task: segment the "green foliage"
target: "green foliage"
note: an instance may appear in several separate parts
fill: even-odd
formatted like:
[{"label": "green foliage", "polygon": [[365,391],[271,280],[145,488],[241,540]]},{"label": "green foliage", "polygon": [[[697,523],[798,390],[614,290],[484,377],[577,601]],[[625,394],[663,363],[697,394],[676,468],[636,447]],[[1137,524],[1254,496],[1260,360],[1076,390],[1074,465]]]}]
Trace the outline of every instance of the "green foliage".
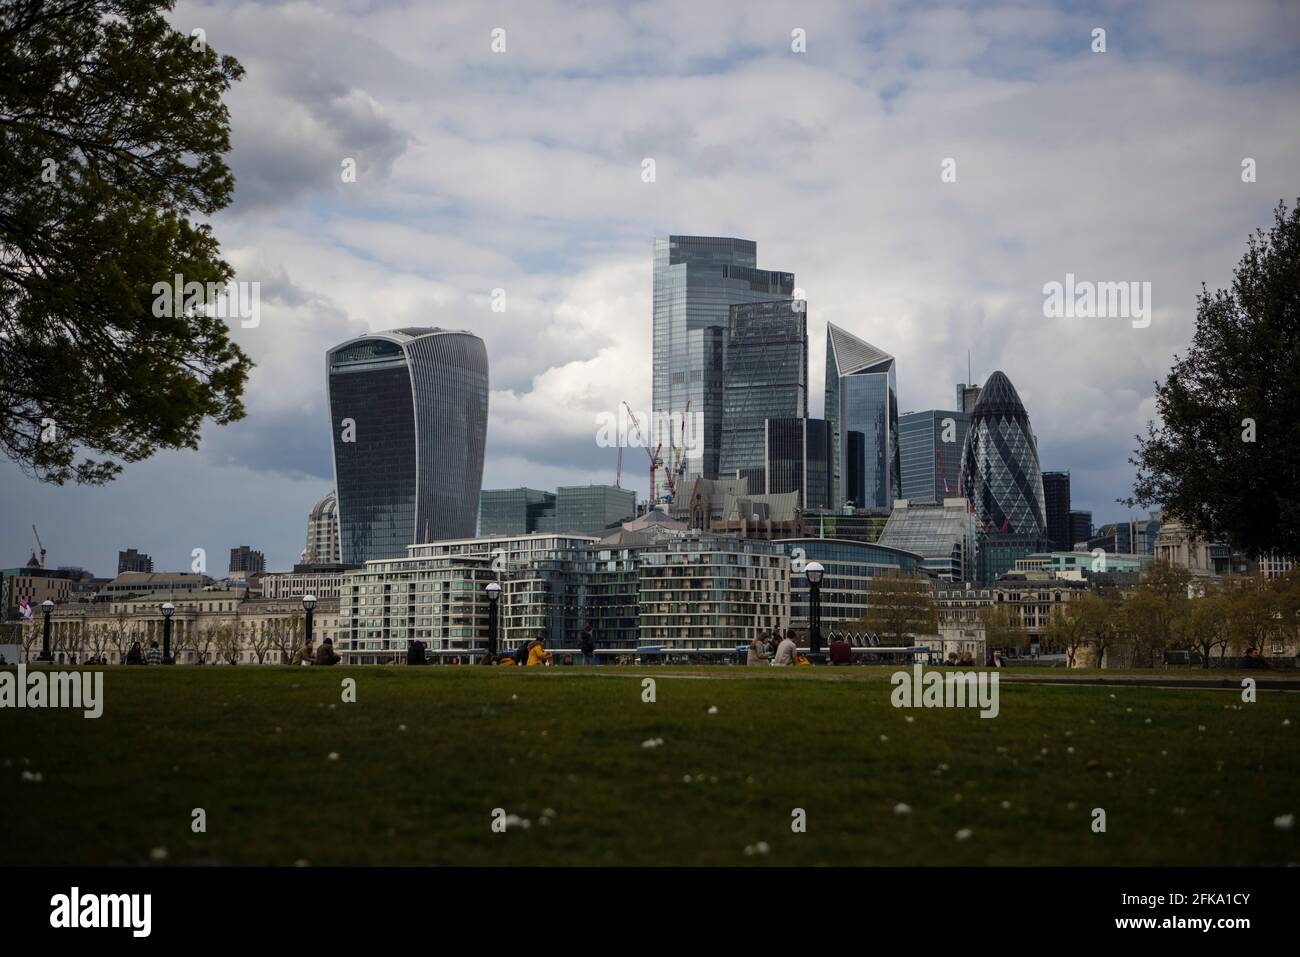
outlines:
[{"label": "green foliage", "polygon": [[1177,359],[1166,381],[1155,388],[1160,425],[1150,424],[1131,462],[1138,468],[1131,505],[1162,505],[1168,516],[1181,519],[1210,540],[1225,540],[1253,556],[1272,552],[1300,556],[1300,498],[1296,478],[1300,473],[1300,201],[1288,212],[1283,202],[1275,210],[1275,223],[1268,233],[1258,229],[1235,270],[1232,288],[1210,294],[1204,285],[1198,299],[1196,332],[1187,354]]},{"label": "green foliage", "polygon": [[201,314],[153,316],[153,284],[181,274],[186,282],[223,283],[233,278],[209,226],[191,217],[211,214],[229,204],[235,182],[221,155],[229,150],[229,119],[221,97],[244,72],[237,62],[171,29],[164,18],[166,0],[17,0],[0,9],[0,449],[27,472],[45,481],[103,483],[121,471],[121,463],[144,459],[160,448],[195,447],[205,418],[224,424],[243,416],[241,394],[252,363],[229,339],[225,319]]}]

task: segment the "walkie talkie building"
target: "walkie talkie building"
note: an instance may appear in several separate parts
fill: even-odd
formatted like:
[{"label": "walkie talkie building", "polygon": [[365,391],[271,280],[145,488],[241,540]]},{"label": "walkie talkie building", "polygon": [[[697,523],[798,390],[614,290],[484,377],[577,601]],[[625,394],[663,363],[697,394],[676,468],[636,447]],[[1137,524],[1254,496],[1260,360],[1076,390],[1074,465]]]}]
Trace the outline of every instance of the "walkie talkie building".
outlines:
[{"label": "walkie talkie building", "polygon": [[369,334],[340,344],[327,352],[327,375],[341,560],[349,565],[375,559],[406,557],[408,544],[474,537],[483,470],[488,408],[488,364],[484,341],[469,332],[416,327]]}]

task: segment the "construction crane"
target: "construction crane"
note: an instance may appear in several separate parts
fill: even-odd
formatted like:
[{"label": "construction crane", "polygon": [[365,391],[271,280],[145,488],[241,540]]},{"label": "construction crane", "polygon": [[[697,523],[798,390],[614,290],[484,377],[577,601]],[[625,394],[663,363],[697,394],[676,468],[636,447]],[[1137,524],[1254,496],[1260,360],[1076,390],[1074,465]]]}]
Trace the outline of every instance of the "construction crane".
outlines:
[{"label": "construction crane", "polygon": [[660,460],[660,452],[662,448],[662,441],[652,452],[648,444],[649,438],[644,432],[638,419],[629,404],[625,400],[623,404],[627,411],[630,419],[638,434],[641,438],[649,459],[649,476],[650,480],[649,501],[653,506],[655,495],[656,474]]},{"label": "construction crane", "polygon": [[46,550],[41,541],[35,525],[33,523],[32,529],[39,551],[39,567],[44,570],[46,566]]},{"label": "construction crane", "polygon": [[678,481],[682,478],[687,464],[685,435],[691,404],[689,400],[682,416],[682,422],[679,436],[680,440],[672,465],[668,472],[667,485],[670,494],[675,501]]},{"label": "construction crane", "polygon": [[621,474],[623,451],[622,443],[617,446],[616,473],[615,488],[621,488]]}]

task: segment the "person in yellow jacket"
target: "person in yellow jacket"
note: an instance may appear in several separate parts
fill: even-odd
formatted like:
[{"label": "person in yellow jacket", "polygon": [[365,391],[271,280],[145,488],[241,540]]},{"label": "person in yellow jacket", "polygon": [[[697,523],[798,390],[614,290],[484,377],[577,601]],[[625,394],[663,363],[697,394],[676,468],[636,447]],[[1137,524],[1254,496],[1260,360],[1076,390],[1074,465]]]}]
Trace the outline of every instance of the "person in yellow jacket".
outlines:
[{"label": "person in yellow jacket", "polygon": [[543,639],[538,639],[530,646],[527,662],[527,666],[537,666],[546,664],[551,661],[553,656],[544,649]]}]

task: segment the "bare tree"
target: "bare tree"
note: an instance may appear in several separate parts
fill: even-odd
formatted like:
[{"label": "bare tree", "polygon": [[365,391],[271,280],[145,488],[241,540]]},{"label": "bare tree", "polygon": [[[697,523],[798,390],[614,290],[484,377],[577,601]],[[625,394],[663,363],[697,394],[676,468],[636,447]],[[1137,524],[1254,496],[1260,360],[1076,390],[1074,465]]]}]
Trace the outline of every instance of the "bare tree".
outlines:
[{"label": "bare tree", "polygon": [[40,626],[35,618],[24,621],[21,627],[21,638],[23,654],[23,659],[28,662],[33,661],[33,652],[40,647],[41,637]]},{"label": "bare tree", "polygon": [[242,644],[240,628],[237,622],[232,620],[227,620],[220,623],[215,632],[214,637],[215,651],[218,658],[230,665],[237,665]]},{"label": "bare tree", "polygon": [[293,613],[285,617],[275,619],[275,627],[274,631],[276,647],[280,654],[282,664],[288,664],[292,659],[294,655],[304,644],[303,632],[304,626],[304,615]]},{"label": "bare tree", "polygon": [[193,628],[189,629],[192,640],[192,646],[195,656],[196,662],[206,662],[212,651],[219,629],[219,623],[212,620],[203,620],[202,622],[196,621]]},{"label": "bare tree", "polygon": [[109,646],[109,628],[107,624],[100,622],[88,624],[87,641],[91,656],[102,662],[106,662]]},{"label": "bare tree", "polygon": [[248,626],[248,644],[256,658],[259,665],[265,663],[266,656],[273,646],[274,639],[269,631],[267,619],[259,621],[249,621]]},{"label": "bare tree", "polygon": [[110,626],[109,642],[117,653],[119,664],[124,664],[130,647],[135,639],[135,625],[129,613],[123,609],[113,614]]}]

